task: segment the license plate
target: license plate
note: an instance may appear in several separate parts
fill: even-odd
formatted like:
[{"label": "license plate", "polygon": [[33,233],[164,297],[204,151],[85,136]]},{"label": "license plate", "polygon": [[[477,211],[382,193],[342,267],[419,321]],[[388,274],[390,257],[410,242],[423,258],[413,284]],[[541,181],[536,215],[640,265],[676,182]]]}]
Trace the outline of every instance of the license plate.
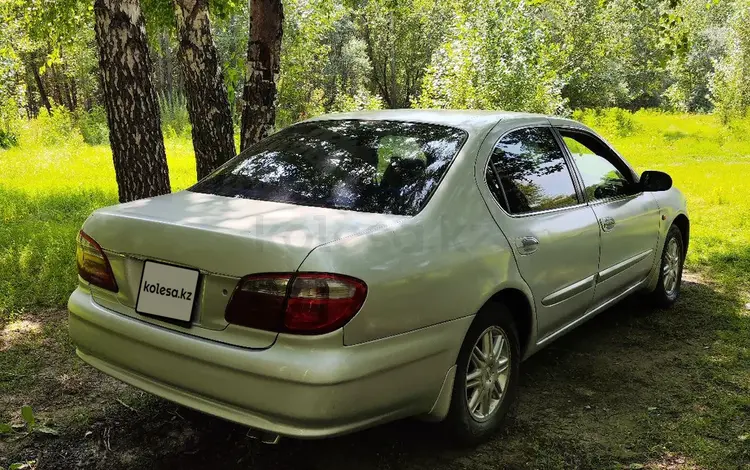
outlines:
[{"label": "license plate", "polygon": [[146,260],[144,266],[135,310],[139,313],[154,315],[184,321],[190,321],[196,294],[199,274],[198,270],[183,268]]}]

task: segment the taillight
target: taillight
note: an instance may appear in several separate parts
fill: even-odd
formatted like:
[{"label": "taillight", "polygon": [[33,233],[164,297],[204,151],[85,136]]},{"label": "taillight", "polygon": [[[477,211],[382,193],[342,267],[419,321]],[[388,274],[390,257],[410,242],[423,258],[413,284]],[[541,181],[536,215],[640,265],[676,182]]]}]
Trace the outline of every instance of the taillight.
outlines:
[{"label": "taillight", "polygon": [[76,252],[78,272],[81,278],[94,285],[115,292],[119,290],[115,280],[110,264],[105,254],[97,242],[81,230],[77,238],[77,252]]},{"label": "taillight", "polygon": [[349,321],[360,309],[366,297],[367,287],[363,281],[347,276],[323,273],[299,273],[295,274],[264,274],[247,276],[240,281],[227,307],[225,318],[230,323],[270,331],[303,334],[322,334],[339,328]]}]

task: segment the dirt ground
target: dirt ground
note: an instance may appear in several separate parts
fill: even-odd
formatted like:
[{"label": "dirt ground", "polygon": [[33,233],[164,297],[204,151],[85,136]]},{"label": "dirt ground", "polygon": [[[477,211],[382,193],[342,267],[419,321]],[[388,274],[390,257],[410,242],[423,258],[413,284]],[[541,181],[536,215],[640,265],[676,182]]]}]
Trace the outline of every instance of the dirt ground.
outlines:
[{"label": "dirt ground", "polygon": [[[531,358],[523,365],[520,398],[503,431],[488,442],[474,449],[459,448],[444,439],[439,426],[408,419],[339,438],[316,441],[283,440],[276,446],[263,445],[246,437],[246,428],[156,398],[100,374],[77,359],[67,337],[67,320],[65,311],[30,312],[0,327],[0,423],[13,423],[15,431],[0,436],[0,469],[15,463],[28,463],[28,468],[246,468],[267,470],[288,469],[547,469],[555,468],[750,469],[750,313],[739,293],[723,293],[696,278],[685,283],[682,300],[672,310],[653,310],[637,296],[602,314]],[[59,436],[23,431],[20,409],[25,404],[31,405],[38,421],[59,432]]]}]

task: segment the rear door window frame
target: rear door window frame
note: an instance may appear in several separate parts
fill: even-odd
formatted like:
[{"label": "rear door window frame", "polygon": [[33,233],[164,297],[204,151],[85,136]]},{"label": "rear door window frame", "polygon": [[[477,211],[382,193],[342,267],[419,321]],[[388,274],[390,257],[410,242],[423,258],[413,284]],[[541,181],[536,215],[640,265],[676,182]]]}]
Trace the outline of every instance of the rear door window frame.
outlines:
[{"label": "rear door window frame", "polygon": [[[529,124],[523,125],[509,129],[501,134],[495,141],[487,158],[483,173],[484,183],[489,191],[490,196],[505,215],[516,218],[529,217],[550,213],[576,209],[587,205],[587,201],[583,192],[583,188],[577,168],[574,166],[570,155],[566,148],[561,143],[561,139],[555,128],[550,124],[537,123],[539,124]],[[510,206],[507,210],[497,199],[490,188],[487,179],[487,173],[495,149],[501,140],[510,134],[517,131],[525,129],[535,129],[538,128],[544,128],[549,129],[562,155],[565,162],[568,167],[568,171],[571,178],[578,203],[573,205],[563,207],[533,211],[522,213],[514,213],[510,212]],[[505,190],[501,182],[499,182],[501,189],[505,196]]]}]

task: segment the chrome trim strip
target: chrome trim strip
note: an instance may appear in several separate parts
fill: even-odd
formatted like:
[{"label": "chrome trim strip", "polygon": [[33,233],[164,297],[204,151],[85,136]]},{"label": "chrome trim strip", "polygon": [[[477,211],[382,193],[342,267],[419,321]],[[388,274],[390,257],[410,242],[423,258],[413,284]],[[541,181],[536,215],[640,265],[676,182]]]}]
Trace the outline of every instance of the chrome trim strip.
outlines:
[{"label": "chrome trim strip", "polygon": [[634,256],[608,268],[598,273],[597,284],[605,281],[633,266],[644,259],[652,253],[654,249],[649,249],[649,250]]},{"label": "chrome trim strip", "polygon": [[547,306],[551,306],[568,299],[595,286],[596,275],[592,275],[571,285],[570,285],[550,294],[541,301],[542,305]]},{"label": "chrome trim strip", "polygon": [[648,279],[648,277],[638,282],[622,292],[618,295],[607,300],[586,312],[585,314],[538,341],[536,346],[540,346],[549,341],[565,333],[591,317],[592,317],[609,307],[618,302],[631,293],[642,286]]}]

